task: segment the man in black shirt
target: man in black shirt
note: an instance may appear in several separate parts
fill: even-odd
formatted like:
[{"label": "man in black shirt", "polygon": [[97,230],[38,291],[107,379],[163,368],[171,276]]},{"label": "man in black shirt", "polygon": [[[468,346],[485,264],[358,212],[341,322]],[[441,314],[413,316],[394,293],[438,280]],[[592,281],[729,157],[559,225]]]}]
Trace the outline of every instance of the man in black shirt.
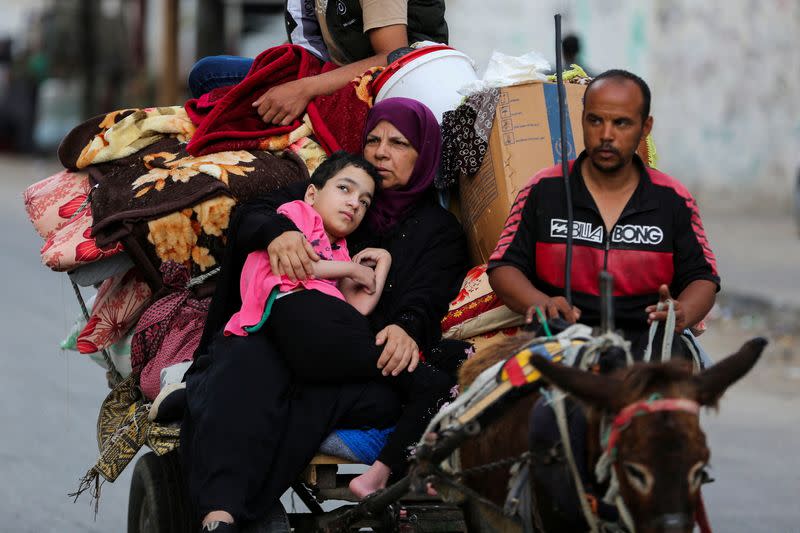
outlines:
[{"label": "man in black shirt", "polygon": [[677,333],[698,324],[713,306],[719,283],[714,256],[709,246],[694,199],[679,181],[644,165],[634,151],[653,126],[653,118],[649,115],[650,93],[644,81],[627,71],[613,70],[599,75],[586,89],[582,119],[585,150],[570,165],[570,183],[574,205],[572,289],[574,306],[570,306],[564,297],[564,265],[567,222],[564,183],[560,165],[540,171],[518,195],[489,264],[489,281],[496,292],[510,309],[530,315],[537,306],[549,317],[560,316],[570,322],[579,321],[598,326],[600,313],[598,273],[605,269],[615,275],[614,299],[616,322],[629,339],[640,338],[652,321],[665,321],[667,312],[654,309],[658,301],[674,298]]}]

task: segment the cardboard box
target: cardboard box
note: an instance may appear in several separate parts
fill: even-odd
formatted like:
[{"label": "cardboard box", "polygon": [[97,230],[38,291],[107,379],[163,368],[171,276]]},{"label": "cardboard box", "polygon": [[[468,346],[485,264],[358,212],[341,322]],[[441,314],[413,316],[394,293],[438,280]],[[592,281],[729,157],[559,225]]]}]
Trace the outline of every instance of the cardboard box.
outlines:
[{"label": "cardboard box", "polygon": [[[462,175],[459,181],[461,218],[467,235],[473,264],[486,263],[496,244],[512,204],[518,193],[538,170],[560,163],[560,141],[558,96],[556,83],[533,82],[529,84],[507,87],[501,89],[486,156],[477,174],[473,176]],[[568,110],[566,129],[569,159],[575,158],[583,149],[581,119],[584,85],[565,84]]]}]

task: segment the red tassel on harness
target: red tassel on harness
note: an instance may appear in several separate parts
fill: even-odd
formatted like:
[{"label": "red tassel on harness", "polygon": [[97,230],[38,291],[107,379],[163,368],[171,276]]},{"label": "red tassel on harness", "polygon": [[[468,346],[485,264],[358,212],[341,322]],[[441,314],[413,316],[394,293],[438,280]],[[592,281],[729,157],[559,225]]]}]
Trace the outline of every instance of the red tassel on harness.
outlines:
[{"label": "red tassel on harness", "polygon": [[527,383],[526,377],[524,372],[516,358],[510,358],[504,366],[504,370],[508,373],[509,380],[514,387],[519,387]]},{"label": "red tassel on harness", "polygon": [[710,525],[706,511],[703,498],[701,493],[698,498],[698,503],[697,508],[695,512],[695,520],[698,526],[701,533],[712,533]]}]

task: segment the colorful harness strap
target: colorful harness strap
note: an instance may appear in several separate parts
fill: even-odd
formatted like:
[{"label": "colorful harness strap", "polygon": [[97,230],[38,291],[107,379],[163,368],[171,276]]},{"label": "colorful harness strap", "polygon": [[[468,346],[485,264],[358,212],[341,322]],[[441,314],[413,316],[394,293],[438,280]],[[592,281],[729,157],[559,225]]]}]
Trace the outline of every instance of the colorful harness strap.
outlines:
[{"label": "colorful harness strap", "polygon": [[684,398],[668,398],[662,399],[657,394],[646,400],[636,402],[629,405],[622,409],[614,419],[610,427],[606,449],[612,459],[616,457],[616,447],[620,434],[631,422],[637,416],[656,412],[669,411],[684,412],[698,416],[700,407],[697,402]]}]

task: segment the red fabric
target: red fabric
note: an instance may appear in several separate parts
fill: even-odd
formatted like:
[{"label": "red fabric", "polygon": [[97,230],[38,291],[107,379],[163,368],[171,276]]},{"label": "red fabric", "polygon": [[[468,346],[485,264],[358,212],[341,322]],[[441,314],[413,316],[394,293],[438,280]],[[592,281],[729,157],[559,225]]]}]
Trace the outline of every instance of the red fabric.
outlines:
[{"label": "red fabric", "polygon": [[503,305],[502,301],[492,292],[456,310],[456,312],[449,312],[441,322],[441,328],[442,332],[446,332],[451,328],[466,321],[474,318],[486,312],[499,307]]},{"label": "red fabric", "polygon": [[95,353],[115,343],[124,337],[129,330],[133,327],[150,300],[152,293],[140,272],[135,267],[124,273],[118,274],[105,280],[98,290],[89,320],[77,338],[77,347],[79,352],[85,354]]},{"label": "red fabric", "polygon": [[[613,249],[609,251],[607,269],[614,277],[614,296],[632,296],[657,292],[660,285],[670,283],[674,272],[673,257],[672,253]],[[573,265],[582,265],[582,268],[572,268],[572,290],[593,295],[599,295],[599,282],[596,274],[603,270],[604,258],[604,250],[587,246],[576,245],[573,249]],[[536,271],[539,278],[553,286],[563,287],[565,283],[565,274],[564,269],[566,249],[566,243],[548,243],[536,242]]]},{"label": "red fabric", "polygon": [[[187,101],[185,108],[193,123],[198,127],[187,147],[189,153],[196,156],[220,151],[261,149],[262,142],[267,138],[287,134],[301,126],[300,119],[287,126],[279,126],[264,123],[255,108],[251,104],[267,90],[284,83],[330,71],[337,67],[329,62],[324,64],[300,46],[286,44],[265,50],[256,58],[246,77],[237,85],[216,89],[198,98]],[[341,149],[354,153],[361,153],[361,135],[370,105],[358,98],[352,82],[333,94],[317,97],[308,104],[307,110],[316,139],[328,154]]]},{"label": "red fabric", "polygon": [[[608,270],[614,277],[614,296],[638,295],[657,292],[661,284],[669,285],[673,279],[674,271],[673,254],[669,252],[663,252],[632,250],[622,250],[614,249],[609,252],[608,261]],[[594,285],[598,285],[597,279]]]},{"label": "red fabric", "polygon": [[526,377],[516,357],[513,357],[504,365],[504,369],[508,375],[510,383],[515,387],[519,387],[527,383]]},{"label": "red fabric", "polygon": [[346,86],[330,95],[319,96],[309,103],[307,110],[316,139],[329,155],[338,150],[344,150],[352,154],[362,154],[362,137],[370,105],[358,97],[355,90],[355,83],[351,81]]},{"label": "red fabric", "polygon": [[219,151],[252,149],[258,146],[258,139],[288,133],[300,126],[299,119],[287,126],[266,125],[251,104],[269,88],[302,78],[319,74],[322,66],[319,60],[299,46],[286,44],[268,49],[257,56],[247,75],[238,85],[217,89],[197,99],[191,99],[186,103],[185,108],[190,118],[198,127],[186,149],[191,155],[201,155]]},{"label": "red fabric", "polygon": [[26,212],[34,227],[43,239],[48,240],[59,230],[67,225],[78,208],[82,206],[90,192],[91,186],[86,172],[71,172],[67,170],[63,170],[26,188],[23,195]]}]

